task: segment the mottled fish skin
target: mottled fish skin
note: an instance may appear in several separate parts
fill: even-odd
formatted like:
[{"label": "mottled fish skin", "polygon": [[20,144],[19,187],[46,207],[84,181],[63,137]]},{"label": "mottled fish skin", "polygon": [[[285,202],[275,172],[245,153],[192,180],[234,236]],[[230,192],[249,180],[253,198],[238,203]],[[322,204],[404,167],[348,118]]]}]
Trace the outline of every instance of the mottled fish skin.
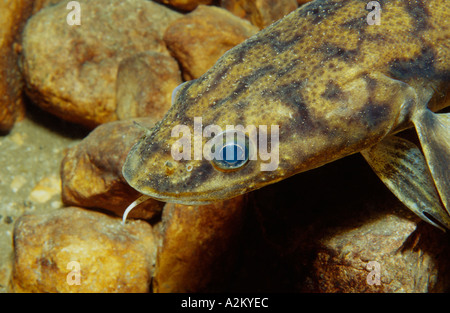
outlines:
[{"label": "mottled fish skin", "polygon": [[[418,106],[424,106],[418,100],[420,95],[430,90],[437,91],[429,106],[433,110],[449,105],[447,90],[450,77],[450,7],[446,0],[408,1],[381,1],[381,25],[367,25],[367,1],[349,0],[317,0],[305,5],[231,50],[219,59],[215,66],[197,80],[186,83],[180,90],[171,109],[150,135],[146,136],[131,150],[122,173],[133,188],[152,197],[179,203],[203,203],[236,196],[360,151],[379,142],[388,135],[408,126],[411,118]],[[193,135],[194,117],[202,117],[203,126],[215,124],[225,129],[227,125],[279,125],[279,165],[275,171],[262,172],[260,168],[261,160],[250,161],[245,167],[233,172],[219,172],[207,159],[174,161],[171,154],[171,146],[179,137],[171,138],[172,128],[177,125],[188,125]],[[211,138],[203,138],[203,144]]]}]

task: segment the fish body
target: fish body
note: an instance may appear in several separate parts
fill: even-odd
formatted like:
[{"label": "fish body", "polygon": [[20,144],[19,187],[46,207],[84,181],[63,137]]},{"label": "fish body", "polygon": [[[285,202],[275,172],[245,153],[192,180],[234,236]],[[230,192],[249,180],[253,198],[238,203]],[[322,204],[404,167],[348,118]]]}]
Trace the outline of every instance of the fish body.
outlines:
[{"label": "fish body", "polygon": [[[412,126],[433,129],[436,123],[434,112],[449,105],[448,84],[450,77],[450,8],[445,0],[412,1],[386,0],[381,2],[380,25],[368,25],[368,1],[352,0],[315,0],[303,6],[224,54],[211,69],[198,79],[186,83],[177,90],[172,107],[161,122],[138,142],[130,152],[123,169],[123,175],[130,185],[142,193],[161,200],[189,204],[205,203],[230,198],[262,187],[301,172],[312,169],[354,153],[367,151],[399,131]],[[278,130],[276,141],[269,143],[270,148],[279,150],[276,169],[261,172],[261,165],[269,162],[259,157],[232,171],[219,170],[210,160],[196,158],[193,144],[189,159],[174,160],[172,149],[180,138],[173,135],[174,126],[183,125],[194,135],[197,130],[194,125],[201,116],[200,142],[203,147],[210,139],[202,132],[207,125],[216,125],[223,129],[228,125],[246,125],[266,126],[268,134],[276,126]],[[449,144],[439,145],[448,138],[448,117],[436,120],[443,125],[436,134],[421,139],[422,147],[426,141],[433,157],[425,155],[428,164],[423,171],[440,172],[430,180],[438,191],[438,202],[446,204],[449,189],[448,162]],[[437,219],[447,226],[450,222],[441,214]],[[362,153],[372,166],[371,153]],[[387,166],[378,164],[378,171],[386,171]],[[432,114],[426,123],[423,119],[428,112]],[[384,175],[392,180],[393,175]]]}]

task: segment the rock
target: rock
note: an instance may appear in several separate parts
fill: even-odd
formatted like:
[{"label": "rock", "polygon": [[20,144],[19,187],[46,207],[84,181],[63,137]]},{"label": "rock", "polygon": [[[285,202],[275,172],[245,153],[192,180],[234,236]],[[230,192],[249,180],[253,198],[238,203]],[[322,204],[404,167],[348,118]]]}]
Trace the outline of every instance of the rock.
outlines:
[{"label": "rock", "polygon": [[26,134],[20,133],[13,133],[10,138],[12,142],[18,146],[22,146],[24,143],[27,136]]},{"label": "rock", "polygon": [[[63,1],[61,0],[35,0],[33,1],[34,3],[33,14],[37,13],[37,12],[46,7],[49,6],[55,5]],[[66,3],[68,3],[67,1]]]},{"label": "rock", "polygon": [[22,97],[23,80],[17,65],[18,59],[18,53],[21,48],[19,44],[22,30],[25,23],[32,12],[33,6],[33,1],[27,0],[6,0],[0,2],[0,96],[0,132],[5,132],[10,130],[16,121],[21,120],[25,114],[25,109]]},{"label": "rock", "polygon": [[162,118],[171,105],[171,100],[172,92],[178,85],[182,83],[180,70],[176,61],[170,56],[155,52],[144,52],[123,60],[119,66],[117,78],[117,95],[116,93],[117,107],[116,112],[119,119],[125,119],[135,117],[152,117],[158,120]]},{"label": "rock", "polygon": [[247,19],[254,25],[261,29],[266,27],[298,8],[297,0],[250,0],[252,1],[244,0],[221,0],[221,6],[239,17]]},{"label": "rock", "polygon": [[81,18],[81,25],[70,25],[66,22],[69,14],[75,11],[66,9],[66,2],[47,7],[32,17],[28,22],[23,35],[23,54],[21,58],[21,66],[26,82],[26,90],[32,101],[44,109],[66,120],[92,128],[102,123],[116,120],[116,81],[117,71],[120,61],[141,52],[150,51],[169,54],[161,37],[168,24],[181,15],[151,1],[133,0],[94,1],[80,0]]},{"label": "rock", "polygon": [[[143,130],[139,127],[135,126],[131,120],[112,122],[99,126],[77,145],[67,151],[61,165],[62,193],[63,204],[90,208],[102,208],[110,211],[117,215],[121,216],[128,205],[140,196],[138,192],[129,186],[122,175],[122,167],[128,153],[131,148],[143,134]],[[130,217],[136,217],[148,219],[161,211],[163,203],[155,200],[150,199],[137,207],[131,212]],[[155,121],[150,118],[135,119],[143,126],[150,128],[154,125]]]},{"label": "rock", "polygon": [[256,27],[221,8],[200,5],[197,9],[172,23],[165,32],[164,39],[169,49],[181,65],[183,72],[183,76],[185,80],[196,79],[205,73],[225,52],[254,34],[259,30]]},{"label": "rock", "polygon": [[57,210],[49,213],[24,215],[16,222],[14,230],[14,262],[9,291],[17,292],[148,292],[154,264],[157,244],[151,227],[148,223],[141,221],[128,221],[129,225],[123,226],[119,218],[113,218],[101,213],[71,207]]},{"label": "rock", "polygon": [[[53,194],[60,186],[60,166],[63,155],[63,151],[67,146],[72,146],[87,135],[87,131],[78,125],[71,125],[41,110],[37,107],[31,105],[27,107],[26,117],[20,122],[15,124],[9,133],[4,136],[0,136],[0,262],[0,294],[6,292],[12,269],[12,237],[14,222],[24,213],[49,211],[62,206],[60,193],[53,195],[50,200],[44,203],[36,202],[30,200],[31,191],[36,188],[42,196]],[[44,184],[46,180],[50,182],[48,190]]]},{"label": "rock", "polygon": [[449,285],[449,267],[444,264],[450,255],[449,249],[445,249],[445,240],[438,238],[443,235],[437,230],[432,229],[416,222],[393,215],[386,215],[380,219],[357,228],[338,233],[334,236],[323,241],[314,263],[314,270],[311,274],[311,281],[315,281],[314,290],[320,292],[367,292],[400,293],[445,291],[445,287]]},{"label": "rock", "polygon": [[245,195],[228,200],[201,206],[190,206],[178,204],[166,204],[162,218],[162,242],[158,252],[155,274],[153,285],[153,291],[158,293],[177,292],[204,292],[219,291],[222,287],[222,282],[228,279],[234,264],[239,245],[238,241],[245,215]]},{"label": "rock", "polygon": [[16,193],[26,184],[27,180],[23,175],[15,175],[10,185],[11,190],[15,193]]},{"label": "rock", "polygon": [[207,5],[211,4],[214,0],[156,0],[156,1],[173,7],[177,9],[187,11],[191,11],[198,7],[200,5]]},{"label": "rock", "polygon": [[297,0],[297,2],[299,6],[309,2],[313,0]]},{"label": "rock", "polygon": [[251,196],[253,205],[241,236],[242,252],[239,269],[235,271],[230,289],[236,292],[362,292],[445,292],[450,286],[450,248],[447,235],[422,221],[407,209],[380,181],[360,155],[354,155],[326,165],[314,170],[303,173],[253,192]]},{"label": "rock", "polygon": [[29,198],[30,201],[41,203],[45,203],[49,201],[52,197],[61,193],[61,179],[52,174],[51,176],[45,177],[38,182],[31,192]]}]

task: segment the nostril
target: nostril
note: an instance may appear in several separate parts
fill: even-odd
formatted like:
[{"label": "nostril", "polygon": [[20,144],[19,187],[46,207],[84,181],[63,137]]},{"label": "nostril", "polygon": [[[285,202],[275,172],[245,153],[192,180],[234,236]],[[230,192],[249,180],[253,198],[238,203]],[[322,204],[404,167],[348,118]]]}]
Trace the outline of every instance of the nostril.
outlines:
[{"label": "nostril", "polygon": [[173,164],[169,161],[164,162],[165,170],[166,175],[172,175],[174,172],[174,168]]}]

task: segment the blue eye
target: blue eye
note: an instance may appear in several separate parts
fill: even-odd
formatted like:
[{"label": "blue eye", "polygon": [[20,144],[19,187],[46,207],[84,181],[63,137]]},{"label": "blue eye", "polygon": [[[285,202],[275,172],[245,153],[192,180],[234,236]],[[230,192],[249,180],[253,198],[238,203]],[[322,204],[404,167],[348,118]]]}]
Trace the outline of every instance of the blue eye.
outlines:
[{"label": "blue eye", "polygon": [[226,143],[228,144],[222,148],[221,152],[223,161],[229,165],[230,166],[239,166],[243,163],[245,163],[248,159],[248,152],[245,146],[241,146],[237,144],[233,143]]},{"label": "blue eye", "polygon": [[237,136],[237,134],[234,134],[232,139],[227,138],[227,136],[224,137],[224,143],[221,145],[215,147],[218,149],[217,157],[213,159],[213,164],[218,169],[227,171],[236,170],[244,166],[248,162],[249,158],[249,142],[247,136]]}]

